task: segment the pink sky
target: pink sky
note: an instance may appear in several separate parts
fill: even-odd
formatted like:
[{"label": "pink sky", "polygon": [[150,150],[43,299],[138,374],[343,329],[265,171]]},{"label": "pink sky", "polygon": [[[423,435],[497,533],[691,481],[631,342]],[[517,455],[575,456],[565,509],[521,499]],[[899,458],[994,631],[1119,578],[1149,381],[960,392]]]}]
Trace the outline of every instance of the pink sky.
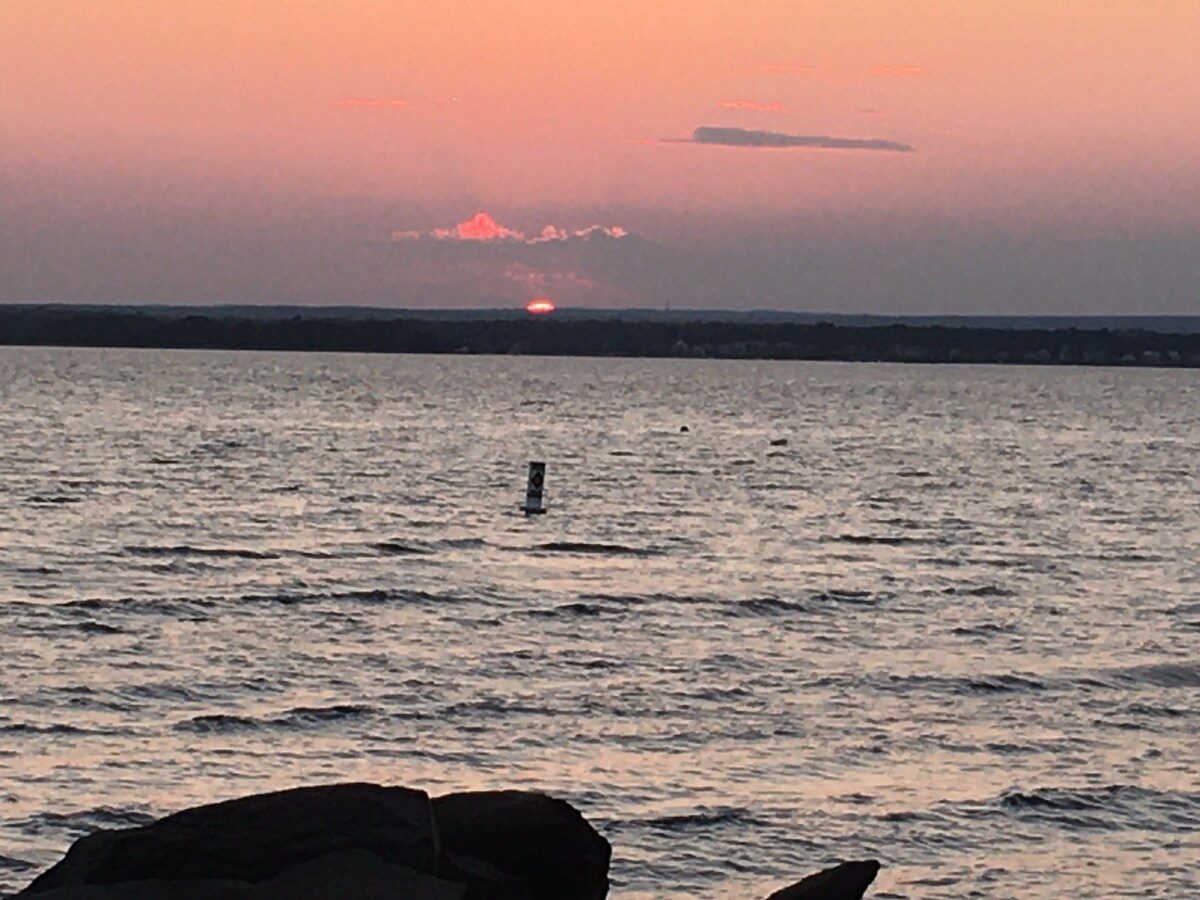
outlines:
[{"label": "pink sky", "polygon": [[[878,268],[879,290],[836,277],[818,292],[785,296],[788,244],[830,217],[861,250],[858,267],[900,244],[936,277],[939,228],[977,233],[980,249],[1048,233],[1077,255],[1090,239],[1166,244],[1136,264],[1156,273],[1200,232],[1200,117],[1192,114],[1200,89],[1200,4],[1192,0],[1013,0],[964,3],[749,0],[742,2],[475,2],[406,5],[381,0],[161,3],[138,0],[40,0],[0,4],[0,196],[10,226],[0,232],[0,263],[19,268],[32,252],[41,271],[68,264],[71,279],[19,269],[1,300],[118,300],[152,283],[170,285],[179,266],[204,279],[196,236],[213,258],[208,290],[177,298],[190,303],[239,293],[286,303],[306,251],[276,248],[238,287],[220,237],[253,234],[246,244],[317,232],[357,256],[326,260],[345,274],[322,285],[327,294],[417,303],[420,291],[382,262],[363,263],[363,245],[401,231],[452,230],[484,210],[504,227],[534,235],[547,225],[572,233],[596,224],[625,227],[669,252],[732,252],[733,246],[779,244],[754,270],[780,265],[777,292],[765,281],[758,296],[780,306],[879,305],[888,268]],[[145,240],[145,272],[116,277],[86,260]],[[489,268],[478,260],[453,260],[435,280],[489,293]],[[1067,257],[1009,292],[1014,297],[1062,283],[1073,267]],[[1156,289],[1173,312],[1186,309],[1189,269]],[[690,138],[733,128],[792,145],[765,147],[753,136],[716,144]],[[646,281],[605,295],[657,304]],[[433,272],[438,260],[401,251],[416,271]],[[162,232],[173,227],[182,235],[173,250]],[[584,281],[605,282],[593,261]],[[879,144],[910,146],[915,152],[884,152]]]}]

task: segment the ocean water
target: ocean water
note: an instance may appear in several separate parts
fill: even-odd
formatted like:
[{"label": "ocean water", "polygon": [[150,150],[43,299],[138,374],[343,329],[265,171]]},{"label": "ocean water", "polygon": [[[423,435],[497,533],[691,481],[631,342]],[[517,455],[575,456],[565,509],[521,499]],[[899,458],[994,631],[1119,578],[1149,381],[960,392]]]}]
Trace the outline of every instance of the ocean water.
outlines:
[{"label": "ocean water", "polygon": [[[0,893],[19,889],[86,830],[138,823],[188,805],[297,784],[362,779],[442,791],[499,786],[541,788],[574,801],[614,844],[614,898],[754,898],[837,859],[873,856],[885,862],[874,896],[924,898],[1195,897],[1200,863],[1200,372],[744,362],[149,352],[3,348],[0,363]],[[546,460],[549,514],[528,520],[518,512],[527,460]]]}]

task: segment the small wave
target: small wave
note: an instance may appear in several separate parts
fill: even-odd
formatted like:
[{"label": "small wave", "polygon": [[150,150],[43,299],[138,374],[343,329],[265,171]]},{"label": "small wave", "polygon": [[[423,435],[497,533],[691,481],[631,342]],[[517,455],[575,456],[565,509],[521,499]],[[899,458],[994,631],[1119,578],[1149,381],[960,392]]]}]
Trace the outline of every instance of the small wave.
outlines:
[{"label": "small wave", "polygon": [[1171,689],[1186,688],[1200,688],[1200,663],[1158,663],[1107,670],[1099,674],[1098,681],[1105,684],[1142,685]]},{"label": "small wave", "polygon": [[537,551],[561,553],[608,555],[609,556],[634,556],[641,557],[661,555],[661,551],[652,549],[632,547],[628,545],[571,541],[556,541],[536,545],[533,549]]},{"label": "small wave", "polygon": [[1010,597],[1016,593],[1010,589],[991,584],[971,587],[953,586],[943,589],[943,594],[974,597]]},{"label": "small wave", "polygon": [[983,748],[988,751],[1000,755],[1008,756],[1021,755],[1038,752],[1040,748],[1034,744],[1024,744],[1012,742],[996,741],[984,743]]},{"label": "small wave", "polygon": [[1181,791],[1160,791],[1137,786],[1117,784],[1096,788],[1041,788],[1031,791],[1012,790],[998,797],[998,806],[1007,813],[1044,823],[1079,829],[1119,830],[1128,828],[1148,831],[1191,832],[1200,826],[1200,793]]},{"label": "small wave", "polygon": [[774,597],[765,597],[736,601],[726,606],[726,611],[729,615],[737,617],[747,616],[762,617],[770,617],[812,613],[811,609],[802,602]]},{"label": "small wave", "polygon": [[246,594],[239,597],[239,602],[250,603],[277,604],[287,606],[326,602],[341,603],[404,603],[427,602],[443,600],[447,601],[455,599],[448,595],[435,595],[424,591],[389,589],[362,589],[349,591],[331,592],[320,591],[308,592],[281,591],[276,593]]},{"label": "small wave", "polygon": [[531,612],[532,615],[547,617],[551,617],[563,615],[593,617],[602,615],[606,610],[603,606],[597,603],[574,602],[559,605],[552,610],[536,610]]},{"label": "small wave", "polygon": [[374,548],[382,553],[390,555],[429,555],[432,551],[428,548],[409,543],[405,543],[397,540],[390,540],[372,544]]},{"label": "small wave", "polygon": [[926,811],[914,810],[902,810],[880,814],[879,819],[884,822],[897,823],[903,823],[924,821],[928,821],[934,818],[932,814]]},{"label": "small wave", "polygon": [[116,598],[110,599],[86,598],[81,600],[65,601],[58,605],[65,609],[80,609],[92,611],[118,610],[123,613],[162,615],[180,617],[181,613],[192,612],[191,622],[201,620],[206,612],[216,605],[216,601],[209,598],[147,599],[133,598]]},{"label": "small wave", "polygon": [[891,517],[877,520],[877,524],[885,526],[889,528],[896,528],[905,530],[918,531],[931,527],[930,522],[899,516]]},{"label": "small wave", "polygon": [[691,813],[663,816],[638,821],[637,824],[649,828],[674,832],[695,830],[728,825],[757,826],[764,824],[754,817],[748,809],[737,807],[724,807],[713,809],[701,809]]},{"label": "small wave", "polygon": [[39,867],[36,863],[22,859],[8,856],[4,854],[0,854],[0,870],[6,870],[10,872],[20,873],[32,870]]},{"label": "small wave", "polygon": [[75,624],[75,627],[81,631],[88,634],[107,635],[124,634],[126,630],[117,626],[89,620]]},{"label": "small wave", "polygon": [[923,689],[938,693],[945,693],[962,696],[986,694],[1026,693],[1047,690],[1048,684],[1033,677],[1009,673],[995,675],[983,675],[971,677],[931,675],[889,675],[882,687],[903,692]]},{"label": "small wave", "polygon": [[36,725],[28,723],[15,722],[0,724],[0,733],[24,735],[66,735],[70,736],[103,734],[108,732],[97,731],[67,724],[58,723],[50,725]]},{"label": "small wave", "polygon": [[46,834],[66,834],[73,837],[80,837],[102,829],[118,829],[142,826],[155,821],[155,817],[141,810],[119,809],[101,806],[67,813],[47,812],[37,813],[16,824],[18,829],[26,835],[35,836]]},{"label": "small wave", "polygon": [[1002,675],[980,676],[966,680],[967,690],[976,693],[1000,693],[1044,691],[1049,686],[1043,681],[1031,677],[1014,674],[1000,674]]},{"label": "small wave", "polygon": [[378,715],[380,710],[373,706],[362,704],[335,704],[330,706],[296,707],[270,717],[258,718],[222,713],[198,715],[176,723],[173,730],[200,734],[231,734],[267,728],[300,729],[366,719]]},{"label": "small wave", "polygon": [[174,726],[174,730],[201,734],[218,733],[228,733],[249,730],[259,727],[263,724],[253,719],[240,716],[224,714],[199,715],[178,723]]},{"label": "small wave", "polygon": [[932,539],[906,536],[888,535],[873,536],[869,535],[841,534],[834,539],[842,542],[860,545],[898,546],[936,543]]},{"label": "small wave", "polygon": [[140,699],[177,701],[186,702],[198,702],[203,698],[195,691],[183,685],[162,682],[131,684],[121,686],[117,692],[123,696]]},{"label": "small wave", "polygon": [[298,605],[315,597],[285,592],[266,594],[247,594],[240,597],[241,602],[249,604],[277,604],[285,606]]},{"label": "small wave", "polygon": [[1098,809],[1104,806],[1106,799],[1113,799],[1123,786],[1110,786],[1099,790],[1080,791],[1056,789],[1040,789],[1027,793],[1019,791],[1010,791],[1000,796],[999,801],[1003,808],[1016,810],[1031,809],[1069,810],[1073,811]]},{"label": "small wave", "polygon": [[518,714],[531,715],[553,715],[553,708],[523,703],[517,700],[509,700],[495,696],[488,696],[472,701],[453,704],[441,713],[441,718],[465,718],[471,722],[482,716],[502,716]]},{"label": "small wave", "polygon": [[[734,686],[721,688],[717,687],[702,688],[689,695],[693,698],[704,701],[724,703],[735,701],[748,697],[750,693],[746,688]],[[754,739],[761,736],[761,732],[745,731],[740,737],[746,740]]]},{"label": "small wave", "polygon": [[871,607],[877,606],[892,598],[893,594],[843,589],[833,589],[812,594],[811,599],[815,603]]},{"label": "small wave", "polygon": [[61,494],[53,494],[51,495],[33,495],[27,498],[26,502],[33,505],[56,505],[73,504],[81,502],[82,498],[75,497]]},{"label": "small wave", "polygon": [[470,538],[445,539],[435,542],[436,546],[452,549],[477,549],[487,546],[487,541],[482,538],[468,537]]},{"label": "small wave", "polygon": [[642,606],[660,603],[664,604],[693,602],[696,598],[686,595],[666,593],[650,594],[624,594],[591,593],[580,595],[580,599],[586,601],[596,601],[624,606]]},{"label": "small wave", "polygon": [[593,658],[581,660],[566,660],[565,665],[592,670],[614,670],[622,668],[625,664],[618,660],[599,658]]},{"label": "small wave", "polygon": [[223,456],[234,450],[242,449],[247,446],[244,442],[234,439],[225,440],[210,440],[197,445],[191,452],[192,456],[214,455]]},{"label": "small wave", "polygon": [[271,725],[290,727],[303,727],[368,718],[377,714],[379,710],[372,706],[360,704],[335,704],[335,705],[315,707],[297,707],[287,711],[281,717],[271,720]]},{"label": "small wave", "polygon": [[1159,718],[1178,719],[1197,715],[1196,711],[1170,706],[1159,706],[1141,703],[1133,703],[1121,711],[1129,715],[1148,718]]},{"label": "small wave", "polygon": [[127,553],[134,556],[154,557],[175,556],[195,556],[217,558],[235,558],[257,560],[271,560],[280,558],[280,554],[270,551],[263,551],[244,548],[210,548],[187,545],[164,546],[160,545],[149,545],[147,546],[128,546],[124,548]]},{"label": "small wave", "polygon": [[66,601],[59,604],[62,608],[69,609],[76,609],[97,610],[102,609],[111,603],[117,601],[108,601],[96,598],[85,598],[85,599]]},{"label": "small wave", "polygon": [[984,622],[975,625],[967,626],[959,626],[952,629],[952,634],[957,636],[978,637],[990,637],[1000,634],[1014,633],[1015,629],[1012,625],[1005,623]]},{"label": "small wave", "polygon": [[866,794],[859,792],[850,792],[850,793],[838,795],[831,798],[836,802],[851,805],[862,806],[874,803],[877,799],[874,795]]},{"label": "small wave", "polygon": [[973,564],[998,569],[1011,569],[1027,572],[1043,574],[1054,572],[1061,572],[1078,577],[1079,572],[1073,569],[1065,568],[1058,563],[1039,556],[992,557],[972,559]]}]

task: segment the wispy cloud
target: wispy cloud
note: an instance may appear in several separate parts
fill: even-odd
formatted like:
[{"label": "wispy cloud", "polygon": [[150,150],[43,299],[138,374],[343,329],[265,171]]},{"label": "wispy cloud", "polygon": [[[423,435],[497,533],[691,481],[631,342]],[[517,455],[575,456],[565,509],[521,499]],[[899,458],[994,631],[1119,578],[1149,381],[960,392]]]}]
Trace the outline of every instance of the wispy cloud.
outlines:
[{"label": "wispy cloud", "polygon": [[629,231],[619,226],[608,226],[594,225],[581,229],[571,230],[548,224],[534,236],[529,236],[523,231],[502,225],[486,212],[478,212],[473,217],[448,228],[435,228],[429,231],[401,230],[391,232],[392,241],[431,240],[445,242],[465,242],[506,243],[532,245],[558,243],[580,240],[586,241],[595,238],[621,239],[629,236]]},{"label": "wispy cloud", "polygon": [[559,242],[574,240],[589,240],[596,237],[603,238],[621,239],[630,235],[627,230],[619,226],[608,226],[594,225],[581,229],[570,231],[551,225],[546,225],[538,235],[524,241],[528,244]]},{"label": "wispy cloud", "polygon": [[870,74],[877,76],[890,77],[913,77],[922,75],[926,72],[922,66],[914,65],[876,65],[870,68]]},{"label": "wispy cloud", "polygon": [[596,280],[588,278],[573,270],[548,270],[517,261],[506,267],[502,273],[505,280],[521,284],[532,290],[559,293],[567,289],[587,291],[596,288],[599,284]]},{"label": "wispy cloud", "polygon": [[846,150],[863,150],[901,152],[913,152],[915,147],[895,141],[871,138],[855,138],[819,135],[797,135],[775,132],[728,127],[701,126],[695,129],[691,138],[662,139],[664,143],[681,143],[750,148],[804,148]]},{"label": "wispy cloud", "polygon": [[406,99],[394,97],[344,97],[337,101],[337,105],[348,107],[404,109],[409,105]]},{"label": "wispy cloud", "polygon": [[780,63],[776,62],[772,63],[767,63],[762,66],[763,71],[771,74],[792,75],[809,75],[814,74],[816,70],[815,66],[803,64]]},{"label": "wispy cloud", "polygon": [[733,100],[721,100],[718,104],[721,108],[735,111],[754,112],[767,112],[771,113],[782,112],[787,108],[780,102],[762,102],[749,99],[735,99]]}]

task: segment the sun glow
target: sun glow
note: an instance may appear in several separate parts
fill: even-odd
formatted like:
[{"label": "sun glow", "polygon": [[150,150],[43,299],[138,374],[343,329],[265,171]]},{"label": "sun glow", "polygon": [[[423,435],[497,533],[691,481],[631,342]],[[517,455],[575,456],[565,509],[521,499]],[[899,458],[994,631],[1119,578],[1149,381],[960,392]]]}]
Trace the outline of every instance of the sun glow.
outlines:
[{"label": "sun glow", "polygon": [[531,300],[525,307],[527,312],[534,315],[545,315],[553,312],[556,308],[554,303],[547,298],[542,297]]}]

